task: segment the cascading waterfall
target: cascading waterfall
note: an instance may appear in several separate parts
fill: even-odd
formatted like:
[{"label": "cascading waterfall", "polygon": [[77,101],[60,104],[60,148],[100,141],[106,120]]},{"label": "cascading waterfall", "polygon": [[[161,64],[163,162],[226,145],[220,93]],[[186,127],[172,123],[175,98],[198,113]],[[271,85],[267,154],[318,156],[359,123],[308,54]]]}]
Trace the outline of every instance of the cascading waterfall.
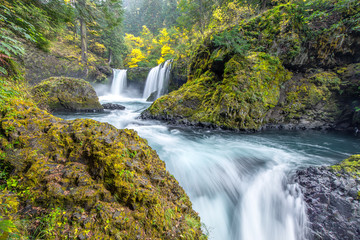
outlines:
[{"label": "cascading waterfall", "polygon": [[113,69],[113,79],[111,89],[111,93],[114,95],[119,95],[124,92],[124,91],[127,87],[127,70],[119,69]]},{"label": "cascading waterfall", "polygon": [[236,216],[240,216],[237,222],[241,223],[241,227],[237,229],[234,239],[251,240],[255,239],[260,240],[299,240],[306,239],[306,208],[299,190],[298,185],[294,184],[284,184],[286,181],[283,166],[279,165],[272,169],[267,170],[257,176],[245,191],[243,199],[240,205]]},{"label": "cascading waterfall", "polygon": [[172,60],[168,60],[163,63],[151,69],[147,77],[145,86],[143,94],[143,98],[145,99],[149,98],[151,94],[155,92],[156,94],[156,99],[167,92],[169,77],[170,79],[170,72]]}]

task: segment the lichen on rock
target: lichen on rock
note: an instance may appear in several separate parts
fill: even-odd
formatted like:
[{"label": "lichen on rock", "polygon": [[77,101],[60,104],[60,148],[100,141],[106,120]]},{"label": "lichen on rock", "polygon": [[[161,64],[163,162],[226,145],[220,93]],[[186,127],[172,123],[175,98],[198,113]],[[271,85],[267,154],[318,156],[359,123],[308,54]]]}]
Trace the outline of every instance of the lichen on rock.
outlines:
[{"label": "lichen on rock", "polygon": [[360,184],[359,163],[360,155],[353,155],[340,163],[329,167],[312,167],[296,172],[295,181],[298,182],[303,193],[304,199],[307,204],[307,212],[309,220],[309,234],[311,239],[358,239],[360,231]]},{"label": "lichen on rock", "polygon": [[334,128],[339,120],[344,109],[341,105],[340,93],[340,89],[342,81],[336,73],[330,71],[312,70],[314,71],[304,74],[299,74],[286,83],[282,91],[282,97],[276,106],[267,113],[267,122],[268,128],[272,124],[278,125],[281,124],[285,127],[293,127],[306,129],[313,128],[325,129]]},{"label": "lichen on rock", "polygon": [[45,109],[51,111],[70,111],[74,112],[79,111],[101,111],[104,109],[101,105],[94,89],[88,82],[82,79],[71,78],[65,77],[51,77],[51,78],[44,80],[36,86],[32,88],[32,92],[34,99],[42,109]]},{"label": "lichen on rock", "polygon": [[[165,163],[160,160],[156,152],[147,145],[147,141],[139,137],[135,131],[126,129],[120,130],[109,124],[87,119],[67,121],[55,117],[40,109],[32,102],[24,98],[4,98],[0,113],[0,167],[8,166],[5,189],[11,190],[18,200],[9,214],[20,235],[33,238],[52,239],[169,239],[206,239],[206,236],[202,234],[200,220],[197,213],[193,211],[190,200],[173,176],[166,171]],[[13,202],[14,196],[5,193],[2,186],[2,198],[8,196],[8,200],[2,202]]]}]

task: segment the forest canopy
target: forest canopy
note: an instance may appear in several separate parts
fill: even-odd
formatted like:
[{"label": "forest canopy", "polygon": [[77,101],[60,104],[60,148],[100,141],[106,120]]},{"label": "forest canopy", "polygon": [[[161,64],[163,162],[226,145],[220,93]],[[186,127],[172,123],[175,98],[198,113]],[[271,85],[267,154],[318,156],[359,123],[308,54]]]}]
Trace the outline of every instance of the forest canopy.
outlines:
[{"label": "forest canopy", "polygon": [[[17,70],[13,60],[24,53],[23,39],[34,44],[45,51],[49,48],[50,42],[59,37],[70,45],[79,47],[79,59],[84,68],[91,68],[92,63],[106,63],[115,68],[152,67],[169,59],[190,59],[192,54],[206,39],[214,37],[215,44],[219,46],[223,45],[232,48],[243,53],[250,44],[246,36],[239,38],[239,31],[233,26],[242,25],[269,9],[276,9],[276,6],[283,5],[293,6],[294,12],[292,19],[298,23],[306,35],[314,35],[322,29],[311,29],[307,24],[315,19],[325,19],[334,10],[348,15],[358,7],[358,2],[354,0],[329,1],[319,0],[304,1],[300,0],[171,0],[53,0],[46,1],[35,0],[5,0],[1,6],[0,19],[1,34],[0,51],[1,73],[6,75]],[[355,30],[359,28],[359,18],[352,17],[349,23]],[[269,33],[274,30],[268,25]]]}]

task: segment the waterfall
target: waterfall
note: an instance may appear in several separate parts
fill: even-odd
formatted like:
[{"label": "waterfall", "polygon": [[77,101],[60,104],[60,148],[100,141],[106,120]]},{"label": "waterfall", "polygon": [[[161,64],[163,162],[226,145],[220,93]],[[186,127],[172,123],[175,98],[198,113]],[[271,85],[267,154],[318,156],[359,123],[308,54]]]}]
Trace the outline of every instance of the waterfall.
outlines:
[{"label": "waterfall", "polygon": [[163,63],[151,69],[147,77],[145,86],[143,94],[143,98],[146,99],[153,93],[155,92],[156,96],[156,98],[155,99],[159,97],[167,92],[169,77],[170,79],[170,72],[172,60],[168,60]]},{"label": "waterfall", "polygon": [[127,70],[117,69],[113,69],[113,77],[111,89],[111,93],[114,95],[119,95],[124,92],[124,91],[127,87]]}]

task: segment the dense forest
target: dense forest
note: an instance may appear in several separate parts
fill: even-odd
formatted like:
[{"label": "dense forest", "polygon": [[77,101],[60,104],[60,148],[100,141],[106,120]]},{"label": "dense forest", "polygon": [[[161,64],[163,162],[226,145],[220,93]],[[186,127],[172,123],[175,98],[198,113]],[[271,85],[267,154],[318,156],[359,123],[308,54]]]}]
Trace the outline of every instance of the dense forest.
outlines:
[{"label": "dense forest", "polygon": [[[355,155],[358,151],[358,134],[360,124],[360,2],[355,0],[64,0],[0,0],[0,239],[234,239],[251,240],[360,239],[360,155]],[[168,78],[158,85],[170,85],[151,93],[150,98],[141,95],[152,74]],[[116,95],[112,89],[120,74],[127,81]],[[201,164],[191,165],[202,159],[210,169],[203,169]],[[271,140],[266,139],[268,131],[277,131]],[[277,162],[283,158],[290,159],[286,164]],[[318,136],[327,138],[314,143]],[[291,145],[297,135],[299,143]]]}]

